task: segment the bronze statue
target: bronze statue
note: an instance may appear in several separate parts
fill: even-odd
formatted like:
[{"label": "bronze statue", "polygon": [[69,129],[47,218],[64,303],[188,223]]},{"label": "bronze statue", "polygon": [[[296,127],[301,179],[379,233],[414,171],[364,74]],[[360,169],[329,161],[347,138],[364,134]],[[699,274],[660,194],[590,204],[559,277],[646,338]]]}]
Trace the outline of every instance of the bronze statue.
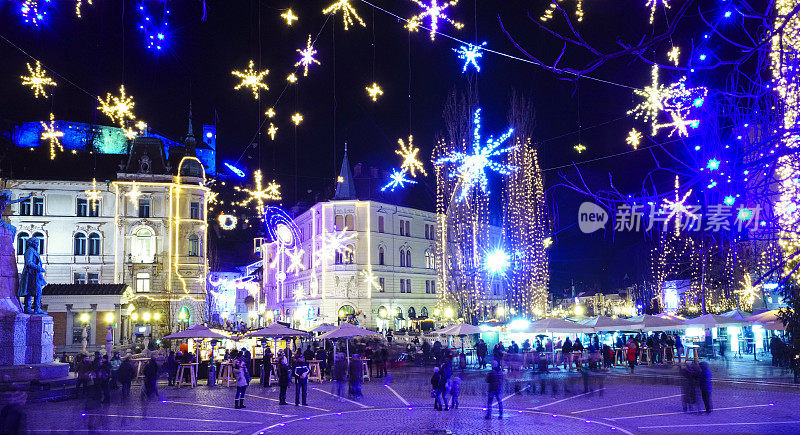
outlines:
[{"label": "bronze statue", "polygon": [[43,276],[44,270],[40,256],[38,251],[39,247],[39,238],[32,237],[27,240],[25,253],[24,255],[25,263],[20,280],[17,296],[25,298],[23,309],[26,314],[48,314],[41,309],[41,303],[42,289],[46,284]]}]

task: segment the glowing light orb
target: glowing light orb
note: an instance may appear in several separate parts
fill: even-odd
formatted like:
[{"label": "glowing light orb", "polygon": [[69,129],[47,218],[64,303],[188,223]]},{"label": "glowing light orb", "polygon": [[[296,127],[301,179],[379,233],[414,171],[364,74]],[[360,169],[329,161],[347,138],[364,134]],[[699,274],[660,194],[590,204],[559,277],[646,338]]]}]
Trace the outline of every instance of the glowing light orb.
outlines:
[{"label": "glowing light orb", "polygon": [[500,249],[494,249],[486,254],[484,268],[491,274],[495,275],[504,273],[510,265],[510,257],[507,253]]},{"label": "glowing light orb", "polygon": [[233,215],[225,214],[220,214],[218,217],[218,222],[220,226],[223,230],[232,230],[236,228],[238,221],[237,217]]},{"label": "glowing light orb", "polygon": [[292,26],[293,22],[299,19],[293,12],[290,8],[286,12],[280,15],[286,22],[288,26]]}]

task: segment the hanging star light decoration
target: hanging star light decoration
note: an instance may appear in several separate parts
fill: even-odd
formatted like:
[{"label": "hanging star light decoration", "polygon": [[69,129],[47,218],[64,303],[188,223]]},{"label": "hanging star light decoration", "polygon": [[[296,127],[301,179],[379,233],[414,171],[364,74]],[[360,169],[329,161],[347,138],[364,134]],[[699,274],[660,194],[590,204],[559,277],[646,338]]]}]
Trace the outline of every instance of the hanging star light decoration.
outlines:
[{"label": "hanging star light decoration", "polygon": [[578,144],[573,147],[578,154],[580,154],[587,149],[585,145],[581,144]]},{"label": "hanging star light decoration", "polygon": [[273,140],[275,139],[276,132],[277,134],[278,128],[272,123],[270,123],[270,125],[267,131],[267,133],[270,137],[272,141]]},{"label": "hanging star light decoration", "polygon": [[265,115],[269,118],[273,118],[276,114],[274,108],[270,107],[270,109],[269,107],[265,113]]},{"label": "hanging star light decoration", "polygon": [[296,113],[292,115],[291,119],[293,123],[297,126],[304,120],[303,115],[298,112],[296,112]]},{"label": "hanging star light decoration", "polygon": [[368,94],[372,100],[373,101],[377,101],[378,97],[383,95],[383,91],[381,87],[375,82],[370,86],[365,88],[367,90]]},{"label": "hanging star light decoration", "polygon": [[[39,0],[22,0],[20,7],[20,11],[26,23],[29,22],[35,26],[38,26],[39,21],[43,20],[46,14],[47,14],[46,10],[39,10]],[[49,1],[45,2],[49,4]]]},{"label": "hanging star light decoration", "polygon": [[427,175],[427,174],[421,161],[416,157],[420,149],[413,146],[413,135],[410,134],[407,145],[402,138],[398,139],[398,143],[400,147],[400,150],[395,150],[395,153],[402,157],[403,161],[401,165],[401,170],[410,174],[411,177],[416,177],[416,171],[418,170],[423,175]]},{"label": "hanging star light decoration", "polygon": [[264,212],[264,201],[280,200],[281,196],[279,190],[279,185],[272,181],[266,188],[263,187],[262,182],[262,174],[260,170],[254,171],[255,189],[240,188],[239,186],[235,186],[235,190],[246,193],[249,196],[242,201],[237,205],[244,207],[251,203],[255,203],[255,211],[259,216],[263,216]]},{"label": "hanging star light decoration", "polygon": [[394,169],[390,175],[390,181],[386,185],[381,188],[381,191],[386,191],[387,189],[394,193],[396,188],[404,188],[406,183],[412,184],[416,184],[417,182],[406,177],[405,172],[400,170]]},{"label": "hanging star light decoration", "polygon": [[92,184],[92,189],[83,191],[85,194],[90,206],[94,210],[97,206],[97,205],[102,197],[102,193],[97,187],[96,179],[93,177]]},{"label": "hanging star light decoration", "polygon": [[365,284],[367,284],[368,290],[373,288],[377,290],[381,290],[379,278],[374,274],[373,274],[371,270],[361,270],[360,274]]},{"label": "hanging star light decoration", "polygon": [[286,80],[291,84],[293,84],[297,82],[298,80],[297,75],[296,77],[295,73],[291,73],[287,76]]},{"label": "hanging star light decoration", "polygon": [[514,166],[506,165],[494,161],[491,159],[516,149],[516,146],[499,148],[513,133],[513,128],[509,128],[507,132],[496,139],[492,136],[487,139],[485,144],[481,144],[480,123],[481,108],[477,108],[474,113],[473,121],[474,127],[472,149],[471,155],[454,149],[447,156],[437,159],[435,165],[442,165],[449,162],[457,165],[448,177],[461,179],[461,190],[458,199],[460,201],[466,198],[473,189],[479,187],[484,194],[489,193],[488,188],[487,170],[492,170],[501,175],[507,175],[518,169]]},{"label": "hanging star light decoration", "polygon": [[354,17],[362,27],[366,27],[366,24],[358,14],[355,8],[350,4],[350,0],[337,0],[321,12],[326,15],[341,12],[343,21],[344,29],[348,30],[350,25],[354,24]]},{"label": "hanging star light decoration", "polygon": [[448,7],[457,5],[458,0],[446,1],[440,5],[437,0],[430,0],[430,4],[426,4],[419,0],[409,0],[419,6],[423,9],[420,13],[409,18],[405,27],[410,31],[416,31],[422,24],[424,19],[429,18],[430,39],[433,41],[438,30],[440,20],[450,23],[454,28],[459,29],[463,28],[463,24],[455,21],[448,17],[444,12]]},{"label": "hanging star light decoration", "polygon": [[753,286],[752,279],[749,272],[745,272],[743,279],[740,283],[743,287],[735,292],[740,295],[739,296],[741,302],[744,309],[752,309],[753,303],[760,292],[761,288],[761,284]]},{"label": "hanging star light decoration", "polygon": [[353,232],[348,235],[348,228],[344,227],[342,231],[323,232],[320,236],[321,248],[315,252],[315,264],[321,265],[324,260],[334,258],[337,253],[344,256],[353,251],[350,245],[357,237],[357,233]]},{"label": "hanging star light decoration", "polygon": [[268,86],[263,82],[263,78],[269,73],[268,69],[261,71],[254,70],[254,61],[250,59],[247,70],[240,71],[233,70],[231,74],[241,79],[241,83],[237,84],[233,89],[238,90],[243,87],[247,87],[251,89],[255,99],[259,98],[259,89],[269,90]]},{"label": "hanging star light decoration", "polygon": [[126,129],[127,120],[133,121],[137,120],[132,112],[135,104],[132,96],[126,95],[124,85],[120,85],[120,97],[113,96],[108,92],[105,100],[98,97],[99,104],[98,109],[112,120],[112,122],[116,122],[122,129]]},{"label": "hanging star light decoration", "polygon": [[293,22],[299,19],[293,12],[292,9],[288,9],[286,12],[280,15],[286,22],[288,26],[292,26]]},{"label": "hanging star light decoration", "polygon": [[[659,74],[658,65],[653,65],[651,72],[651,84],[641,90],[637,89],[633,92],[645,99],[635,107],[626,113],[633,114],[635,118],[651,123],[652,133],[655,136],[660,128],[673,127],[673,134],[676,130],[681,135],[687,131],[685,127],[696,121],[692,121],[686,125],[683,121],[690,110],[702,106],[708,89],[704,87],[690,88],[685,86],[686,76],[668,86],[659,83]],[[658,117],[661,112],[669,112],[672,123],[658,124]]]},{"label": "hanging star light decoration", "polygon": [[646,0],[646,6],[650,7],[650,17],[649,21],[651,25],[654,21],[654,17],[655,11],[659,3],[663,4],[663,5],[665,9],[669,9],[670,7],[668,3],[668,0]]},{"label": "hanging star light decoration", "polygon": [[127,197],[131,200],[132,203],[137,204],[139,198],[142,194],[138,184],[134,181],[131,186],[131,189],[124,195]]},{"label": "hanging star light decoration", "polygon": [[[559,3],[563,2],[565,0],[552,0],[548,7],[540,18],[541,21],[545,22],[553,18],[553,13],[556,9]],[[584,14],[582,6],[583,0],[576,0],[576,9],[575,13],[578,22],[582,22]]]},{"label": "hanging star light decoration", "polygon": [[286,269],[286,273],[294,273],[296,274],[307,269],[303,261],[303,257],[306,252],[302,249],[284,250],[289,262],[289,264]]},{"label": "hanging star light decoration", "polygon": [[643,135],[638,131],[634,127],[629,133],[626,139],[626,143],[631,146],[635,150],[637,150]]},{"label": "hanging star light decoration", "polygon": [[63,147],[60,140],[64,135],[63,132],[56,130],[54,122],[54,114],[50,113],[50,120],[49,124],[45,122],[40,122],[43,129],[41,136],[41,140],[45,140],[48,142],[50,149],[50,159],[54,161],[56,154],[56,147],[63,153]]},{"label": "hanging star light decoration", "polygon": [[667,56],[669,61],[673,62],[675,66],[677,66],[679,62],[679,60],[680,50],[678,46],[674,46],[668,54]]},{"label": "hanging star light decoration", "polygon": [[306,48],[302,50],[300,49],[295,50],[300,54],[300,58],[298,62],[293,66],[297,67],[302,65],[304,68],[304,76],[307,76],[309,66],[315,64],[319,65],[321,63],[314,57],[318,51],[312,47],[312,43],[311,36],[309,33]]},{"label": "hanging star light decoration", "polygon": [[670,200],[664,197],[662,208],[663,208],[669,211],[664,220],[664,225],[667,225],[671,219],[675,218],[677,224],[682,218],[683,215],[693,219],[697,219],[698,215],[690,211],[686,205],[686,202],[693,190],[689,189],[680,199],[676,188],[675,200]]},{"label": "hanging star light decoration", "polygon": [[689,133],[687,127],[696,128],[699,124],[699,120],[693,119],[684,119],[684,115],[679,111],[670,111],[669,113],[672,123],[654,124],[654,129],[656,132],[661,129],[671,127],[668,137],[672,137],[674,133],[678,133],[679,137],[688,137]]},{"label": "hanging star light decoration", "polygon": [[31,63],[26,63],[30,76],[20,76],[23,86],[29,86],[34,92],[35,99],[41,94],[44,98],[48,98],[48,94],[46,93],[45,86],[57,86],[57,83],[47,76],[41,68],[40,61],[36,60],[36,68],[32,68]]},{"label": "hanging star light decoration", "polygon": [[469,44],[463,45],[457,49],[451,49],[458,54],[458,59],[465,61],[462,68],[462,73],[465,73],[469,66],[472,65],[477,72],[480,72],[480,67],[478,64],[477,60],[482,57],[482,49],[488,44],[484,41],[482,44],[478,45]]}]

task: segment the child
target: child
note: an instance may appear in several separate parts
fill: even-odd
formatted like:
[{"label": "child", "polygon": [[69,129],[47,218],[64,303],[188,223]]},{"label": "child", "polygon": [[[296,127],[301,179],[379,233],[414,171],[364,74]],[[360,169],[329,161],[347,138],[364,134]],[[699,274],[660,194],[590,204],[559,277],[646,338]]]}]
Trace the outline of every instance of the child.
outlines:
[{"label": "child", "polygon": [[460,391],[460,386],[461,380],[459,376],[454,376],[451,380],[451,394],[452,398],[451,409],[455,409],[458,408]]}]

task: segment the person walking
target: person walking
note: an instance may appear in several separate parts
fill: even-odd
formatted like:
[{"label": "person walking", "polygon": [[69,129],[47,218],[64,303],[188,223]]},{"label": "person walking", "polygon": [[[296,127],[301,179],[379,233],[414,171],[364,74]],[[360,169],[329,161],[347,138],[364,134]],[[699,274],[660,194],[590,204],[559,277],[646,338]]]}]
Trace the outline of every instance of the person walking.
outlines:
[{"label": "person walking", "polygon": [[307,390],[309,370],[304,358],[301,355],[297,360],[293,373],[295,380],[295,406],[299,406],[301,393],[302,395],[302,405],[307,407]]},{"label": "person walking", "polygon": [[364,357],[367,363],[368,369],[369,374],[371,379],[373,372],[373,367],[374,353],[371,347],[372,346],[367,346],[365,350],[364,351]]},{"label": "person walking", "polygon": [[432,376],[430,380],[432,391],[431,393],[434,398],[434,410],[442,410],[441,403],[441,392],[439,388],[440,380],[441,376],[439,367],[434,367]]},{"label": "person walking", "polygon": [[637,347],[634,340],[630,339],[627,344],[626,349],[626,359],[628,363],[629,369],[631,374],[633,374],[636,363]]},{"label": "person walking", "polygon": [[324,379],[328,372],[327,359],[327,353],[324,348],[318,348],[315,355],[315,359],[319,362],[320,373],[320,377]]},{"label": "person walking", "polygon": [[117,379],[120,383],[121,387],[121,396],[123,403],[126,403],[130,395],[130,391],[131,383],[135,375],[133,366],[130,361],[130,357],[126,357],[121,363],[117,372]]},{"label": "person walking", "polygon": [[288,361],[287,357],[283,354],[283,350],[279,350],[277,360],[278,358],[278,363],[277,371],[278,375],[279,391],[279,405],[287,405],[286,398],[286,394],[289,383],[289,370]]},{"label": "person walking", "polygon": [[682,396],[682,407],[684,412],[689,412],[693,411],[696,401],[695,376],[690,365],[687,362],[680,370],[682,378],[681,388]]},{"label": "person walking", "polygon": [[176,382],[176,378],[178,366],[178,361],[176,355],[174,351],[170,351],[165,363],[164,362],[165,367],[164,368],[167,373],[168,379],[168,386],[174,386]]},{"label": "person walking", "polygon": [[712,374],[709,365],[706,361],[699,362],[699,371],[698,376],[701,395],[705,408],[707,414],[711,412],[712,408],[711,402],[712,380]]},{"label": "person walking", "polygon": [[458,408],[459,402],[461,379],[459,376],[454,376],[451,380],[451,388],[450,392],[451,396],[451,409],[455,409]]},{"label": "person walking", "polygon": [[81,354],[77,356],[76,369],[77,377],[76,390],[81,391],[81,394],[85,397],[87,396],[90,383],[91,375],[91,366],[87,359],[86,355]]},{"label": "person walking", "polygon": [[336,383],[336,390],[337,400],[341,402],[344,400],[344,392],[345,384],[347,376],[347,361],[342,353],[336,353],[336,360],[334,363],[332,371],[332,377]]},{"label": "person walking", "polygon": [[503,374],[497,361],[492,361],[492,368],[487,375],[486,380],[488,385],[487,402],[487,412],[485,416],[487,420],[491,418],[491,413],[493,400],[496,399],[498,404],[498,419],[502,419],[503,412],[502,401],[500,396],[503,386]]},{"label": "person walking", "polygon": [[486,367],[486,357],[488,352],[488,348],[485,342],[480,338],[476,346],[476,352],[478,359],[479,368],[482,369]]},{"label": "person walking", "polygon": [[237,387],[234,400],[235,404],[235,409],[245,408],[244,401],[245,394],[248,383],[246,372],[247,368],[244,362],[236,359],[233,369]]},{"label": "person walking", "polygon": [[143,369],[144,381],[142,391],[142,397],[146,402],[158,397],[157,379],[159,374],[159,368],[155,357],[151,355],[150,359]]},{"label": "person walking", "polygon": [[359,354],[354,354],[351,362],[349,368],[350,394],[356,399],[363,397],[361,390],[361,385],[363,378],[363,372],[362,361],[360,358]]},{"label": "person walking", "polygon": [[102,394],[102,398],[101,402],[105,404],[110,404],[110,392],[111,372],[112,370],[108,355],[103,356],[103,357],[97,372],[97,377],[95,381],[99,383],[99,387]]}]

